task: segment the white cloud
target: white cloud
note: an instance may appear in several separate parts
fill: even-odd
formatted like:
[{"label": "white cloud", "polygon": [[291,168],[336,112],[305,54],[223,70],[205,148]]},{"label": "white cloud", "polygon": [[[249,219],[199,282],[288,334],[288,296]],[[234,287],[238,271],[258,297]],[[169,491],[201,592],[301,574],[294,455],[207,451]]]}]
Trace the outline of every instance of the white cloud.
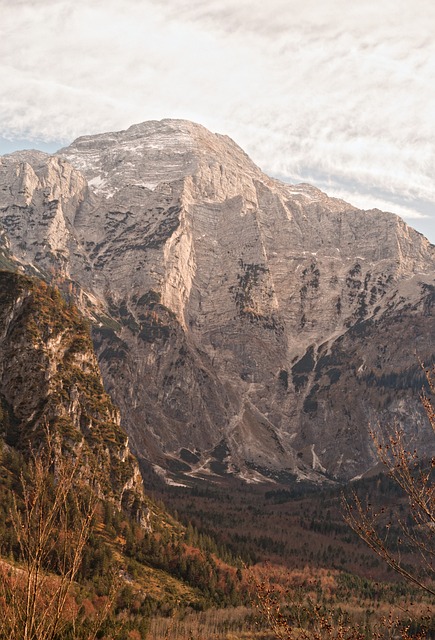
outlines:
[{"label": "white cloud", "polygon": [[0,136],[67,141],[81,134],[128,127],[135,122],[166,117],[185,117],[231,136],[267,171],[296,178],[308,175],[332,176],[335,182],[352,183],[366,192],[369,186],[393,201],[419,199],[435,203],[433,168],[435,164],[435,43],[431,31],[435,18],[435,5],[427,0],[366,0],[351,3],[346,0],[240,0],[131,0],[0,0],[1,21],[0,28]]}]

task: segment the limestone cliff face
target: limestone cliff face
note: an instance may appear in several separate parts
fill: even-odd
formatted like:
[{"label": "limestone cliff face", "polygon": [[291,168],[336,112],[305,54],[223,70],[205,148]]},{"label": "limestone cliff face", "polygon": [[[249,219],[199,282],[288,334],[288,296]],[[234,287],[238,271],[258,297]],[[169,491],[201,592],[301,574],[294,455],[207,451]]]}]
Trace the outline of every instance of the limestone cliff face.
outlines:
[{"label": "limestone cliff face", "polygon": [[0,270],[0,436],[11,446],[17,447],[25,453],[32,449],[36,451],[48,430],[65,455],[82,455],[84,475],[95,480],[102,495],[120,505],[141,509],[140,504],[143,499],[143,488],[137,464],[129,449],[127,436],[120,426],[120,415],[103,387],[87,324],[74,307],[65,303],[57,290],[49,287],[42,281]]},{"label": "limestone cliff face", "polygon": [[314,477],[319,474],[348,478],[365,471],[375,462],[368,430],[369,421],[397,419],[408,429],[417,424],[416,440],[426,440],[417,394],[421,379],[417,360],[432,361],[434,338],[433,307],[435,267],[435,247],[393,214],[359,210],[308,185],[287,185],[264,175],[234,142],[189,122],[168,120],[135,125],[126,131],[81,138],[53,157],[29,151],[2,157],[0,168],[0,220],[8,250],[21,264],[55,281],[94,320],[94,338],[106,387],[118,405],[135,450],[141,457],[175,472],[197,475],[235,473],[252,480],[264,477]]}]

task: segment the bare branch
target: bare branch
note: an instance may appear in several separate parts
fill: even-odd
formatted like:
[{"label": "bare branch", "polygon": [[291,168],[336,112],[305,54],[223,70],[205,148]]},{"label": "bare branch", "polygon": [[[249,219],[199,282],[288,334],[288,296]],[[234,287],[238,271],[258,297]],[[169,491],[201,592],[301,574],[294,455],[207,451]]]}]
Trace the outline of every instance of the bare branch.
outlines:
[{"label": "bare branch", "polygon": [[[396,549],[391,546],[388,536],[392,523],[386,523],[381,510],[378,514],[370,507],[364,506],[358,496],[354,493],[351,501],[344,499],[345,519],[352,529],[395,571],[401,575],[408,581],[418,586],[431,595],[435,595],[435,568],[433,562],[435,555],[434,537],[435,533],[435,458],[428,460],[421,459],[416,450],[408,450],[404,432],[396,426],[387,434],[379,427],[371,433],[379,457],[388,471],[390,476],[403,491],[408,500],[411,524],[403,522],[397,517],[394,523],[395,527],[401,531],[403,538],[399,539]],[[421,400],[430,424],[435,434],[435,411],[431,400],[426,393],[422,391]],[[435,393],[435,365],[430,369],[424,369],[430,392]],[[401,551],[404,547],[415,556],[412,568],[405,564]]]}]

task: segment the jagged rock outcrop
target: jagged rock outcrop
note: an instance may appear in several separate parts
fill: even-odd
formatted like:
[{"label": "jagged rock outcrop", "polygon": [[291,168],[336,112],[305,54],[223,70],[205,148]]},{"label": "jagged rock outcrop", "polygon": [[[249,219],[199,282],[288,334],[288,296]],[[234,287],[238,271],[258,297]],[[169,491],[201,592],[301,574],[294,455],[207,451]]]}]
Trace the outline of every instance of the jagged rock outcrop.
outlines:
[{"label": "jagged rock outcrop", "polygon": [[347,479],[365,471],[376,461],[367,427],[371,420],[397,420],[421,442],[427,439],[417,393],[422,381],[418,359],[431,363],[434,353],[435,248],[394,214],[359,210],[308,185],[288,185],[265,176],[233,141],[186,121],[167,121],[138,124],[125,131],[81,138],[55,156],[24,151],[0,159],[0,220],[6,249],[21,266],[57,283],[94,320],[93,334],[106,387],[121,410],[122,419],[137,455],[172,472],[196,475],[234,473],[248,479],[327,476]]},{"label": "jagged rock outcrop", "polygon": [[82,472],[98,489],[101,496],[114,502],[118,506],[133,509],[138,517],[146,516],[142,481],[137,463],[129,449],[127,436],[120,426],[119,411],[104,390],[87,323],[74,306],[66,304],[56,289],[47,286],[43,281],[10,272],[0,271],[0,437],[8,445],[20,449],[25,455],[37,451],[48,434],[59,449],[59,455],[80,455],[83,465]]}]

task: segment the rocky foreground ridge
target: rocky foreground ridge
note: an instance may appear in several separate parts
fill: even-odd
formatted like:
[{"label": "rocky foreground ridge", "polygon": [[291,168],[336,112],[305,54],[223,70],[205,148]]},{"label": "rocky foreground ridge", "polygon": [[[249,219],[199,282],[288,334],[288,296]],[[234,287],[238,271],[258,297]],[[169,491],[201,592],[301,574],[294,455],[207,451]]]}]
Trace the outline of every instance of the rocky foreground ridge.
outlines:
[{"label": "rocky foreground ridge", "polygon": [[43,281],[0,270],[0,450],[11,447],[21,452],[25,458],[38,452],[49,433],[57,455],[80,457],[82,473],[86,481],[95,486],[99,496],[114,504],[117,509],[123,508],[145,524],[147,511],[142,481],[137,462],[129,450],[128,437],[120,426],[119,412],[104,389],[89,333],[89,326],[75,307],[64,302],[57,289],[47,286]]},{"label": "rocky foreground ridge", "polygon": [[0,267],[21,269],[58,285],[93,321],[93,337],[106,388],[121,410],[122,422],[138,457],[149,462],[169,480],[175,476],[215,477],[233,473],[250,481],[298,478],[350,479],[377,463],[368,431],[370,422],[398,420],[416,444],[427,444],[428,435],[418,397],[423,379],[418,361],[434,361],[435,247],[394,214],[361,210],[305,184],[291,186],[265,176],[233,141],[187,121],[165,120],[134,125],[126,131],[83,137],[53,156],[31,150],[0,157]]}]

